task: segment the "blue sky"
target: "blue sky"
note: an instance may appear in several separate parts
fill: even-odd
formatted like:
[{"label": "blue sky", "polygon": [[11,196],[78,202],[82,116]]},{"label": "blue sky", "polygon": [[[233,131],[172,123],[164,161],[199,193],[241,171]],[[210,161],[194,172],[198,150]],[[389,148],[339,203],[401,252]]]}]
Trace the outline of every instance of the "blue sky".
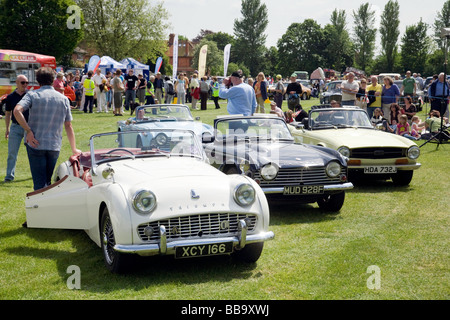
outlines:
[{"label": "blue sky", "polygon": [[[170,32],[183,35],[190,39],[196,37],[202,28],[216,32],[220,31],[233,34],[233,24],[235,19],[241,19],[241,0],[161,0],[170,15],[169,21],[171,25]],[[353,20],[352,14],[359,6],[368,1],[341,0],[261,0],[266,4],[269,14],[269,24],[266,31],[267,37],[266,46],[276,46],[277,41],[284,34],[291,23],[296,22],[301,22],[306,19],[311,18],[318,22],[322,27],[329,22],[333,9],[346,10],[348,28],[351,32]],[[437,14],[442,8],[446,0],[398,0],[400,7],[400,31],[402,35],[408,25],[416,24],[420,19],[432,26]],[[380,16],[388,0],[371,0],[372,9]],[[379,16],[375,25],[379,30]]]}]

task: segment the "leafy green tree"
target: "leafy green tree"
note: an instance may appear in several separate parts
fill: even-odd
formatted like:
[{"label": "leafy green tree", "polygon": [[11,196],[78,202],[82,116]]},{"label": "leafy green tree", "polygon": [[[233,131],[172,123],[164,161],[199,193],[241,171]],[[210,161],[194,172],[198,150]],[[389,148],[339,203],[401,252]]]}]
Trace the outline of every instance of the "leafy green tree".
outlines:
[{"label": "leafy green tree", "polygon": [[335,9],[332,14],[330,19],[331,23],[325,26],[324,31],[325,44],[326,44],[323,54],[326,65],[323,67],[331,68],[340,71],[344,71],[346,66],[353,65],[353,46],[347,28],[346,15],[345,10],[339,10]]},{"label": "leafy green tree", "polygon": [[233,36],[227,33],[223,32],[215,32],[217,33],[208,34],[208,35],[204,37],[208,40],[216,42],[217,46],[220,51],[223,51],[226,45],[231,44],[233,48],[235,40]]},{"label": "leafy green tree", "polygon": [[437,16],[435,21],[434,24],[434,30],[435,40],[439,47],[444,51],[445,45],[444,39],[441,36],[441,29],[445,27],[445,28],[449,28],[450,26],[450,0],[447,0],[444,4],[441,10],[437,12]]},{"label": "leafy green tree", "polygon": [[77,16],[80,22],[79,27],[70,25],[68,27],[68,21],[72,13],[67,13],[69,7],[76,4],[73,0],[61,0],[57,1],[51,0],[4,0],[0,2],[0,47],[4,48],[50,55],[54,56],[58,61],[67,54],[71,54],[84,35],[81,27],[83,22],[83,17],[81,14]]},{"label": "leafy green tree", "polygon": [[294,23],[289,26],[285,34],[278,40],[279,72],[286,76],[290,75],[295,71],[307,71],[310,73],[320,66],[323,62],[322,54],[325,47],[323,30],[317,22],[311,19],[307,19],[302,23]]},{"label": "leafy green tree", "polygon": [[164,52],[166,47],[165,32],[168,27],[166,20],[168,19],[168,12],[159,1],[155,5],[151,5],[149,0],[104,0],[100,1],[84,0],[78,0],[79,5],[83,11],[86,23],[85,29],[86,39],[90,45],[96,49],[98,55],[107,55],[117,60],[130,57],[143,61],[150,59],[154,60],[160,51]]},{"label": "leafy green tree", "polygon": [[266,5],[261,3],[261,0],[242,0],[241,9],[242,19],[234,21],[234,33],[236,40],[234,48],[234,53],[233,57],[238,57],[240,62],[246,65],[250,70],[251,74],[257,74],[263,62],[262,56],[267,36],[265,32],[268,25],[268,11]]},{"label": "leafy green tree", "polygon": [[393,70],[398,49],[398,41],[400,33],[399,27],[400,21],[399,17],[400,9],[399,5],[397,0],[389,0],[387,4],[385,5],[384,10],[381,16],[381,24],[380,28],[381,40],[382,51],[386,61],[386,68],[385,72],[392,72]]},{"label": "leafy green tree", "polygon": [[368,68],[373,58],[375,45],[376,35],[377,30],[374,25],[375,25],[375,11],[371,10],[371,6],[370,3],[365,3],[360,6],[357,11],[353,11],[354,25],[354,32],[355,54],[355,61],[358,67],[364,71]]},{"label": "leafy green tree", "polygon": [[407,27],[405,33],[402,38],[401,53],[402,65],[405,71],[409,70],[413,72],[424,73],[425,67],[429,52],[428,51],[432,41],[428,35],[427,36],[428,25],[421,20],[417,24]]}]

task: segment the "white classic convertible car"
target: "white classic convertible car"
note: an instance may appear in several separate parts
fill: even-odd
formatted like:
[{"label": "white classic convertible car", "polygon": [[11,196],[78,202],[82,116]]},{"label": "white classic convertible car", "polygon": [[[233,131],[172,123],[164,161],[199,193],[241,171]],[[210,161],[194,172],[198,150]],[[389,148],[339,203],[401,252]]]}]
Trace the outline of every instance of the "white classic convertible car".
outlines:
[{"label": "white classic convertible car", "polygon": [[[91,239],[102,249],[106,266],[113,272],[127,271],[133,253],[143,256],[162,255],[174,255],[176,259],[223,254],[231,254],[247,262],[254,262],[260,257],[264,241],[272,239],[274,235],[269,229],[269,210],[266,198],[260,187],[250,178],[239,175],[228,176],[209,165],[198,137],[192,131],[160,129],[135,132],[121,132],[98,134],[90,137],[90,151],[73,157],[59,166],[55,172],[55,183],[43,189],[27,194],[26,201],[27,224],[29,228],[84,229]],[[137,136],[145,136],[152,142],[146,147],[136,147]],[[163,147],[157,142],[164,140]]]},{"label": "white classic convertible car", "polygon": [[353,182],[362,179],[391,179],[397,185],[402,186],[407,185],[411,182],[414,170],[420,168],[421,164],[417,162],[421,150],[413,141],[398,135],[375,129],[369,120],[366,112],[359,108],[334,108],[319,106],[311,108],[308,118],[303,119],[302,123],[296,123],[289,126],[291,132],[297,142],[328,147],[338,151],[347,158],[349,180]]}]

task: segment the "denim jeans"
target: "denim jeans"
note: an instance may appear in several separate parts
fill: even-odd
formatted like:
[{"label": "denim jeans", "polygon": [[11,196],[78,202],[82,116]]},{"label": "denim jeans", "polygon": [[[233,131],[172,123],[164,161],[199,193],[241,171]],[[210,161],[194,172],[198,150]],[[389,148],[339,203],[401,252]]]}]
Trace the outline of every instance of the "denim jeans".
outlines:
[{"label": "denim jeans", "polygon": [[18,153],[25,133],[24,129],[20,125],[13,123],[11,123],[9,135],[8,140],[8,148],[7,167],[5,181],[10,181],[14,180],[15,176],[15,171]]},{"label": "denim jeans", "polygon": [[40,189],[50,185],[53,172],[57,162],[59,155],[60,151],[42,150],[38,150],[26,145],[33,182],[34,186],[34,190]]}]

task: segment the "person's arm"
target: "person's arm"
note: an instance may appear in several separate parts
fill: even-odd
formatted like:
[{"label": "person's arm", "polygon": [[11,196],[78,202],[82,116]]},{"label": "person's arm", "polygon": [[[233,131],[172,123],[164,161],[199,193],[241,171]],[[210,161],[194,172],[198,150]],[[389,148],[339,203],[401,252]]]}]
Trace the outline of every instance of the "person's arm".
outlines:
[{"label": "person's arm", "polygon": [[5,139],[8,139],[9,137],[10,127],[11,115],[11,111],[6,111],[5,114],[5,124],[6,128],[5,135]]},{"label": "person's arm", "polygon": [[23,117],[24,107],[19,104],[15,106],[14,113],[15,118],[22,128],[25,130],[26,134],[25,141],[30,147],[35,148],[39,146],[39,143],[34,136],[34,134],[28,124],[24,116]]},{"label": "person's arm", "polygon": [[65,129],[72,151],[73,155],[76,155],[81,153],[81,151],[76,148],[76,141],[74,132],[71,121],[68,121],[64,122]]}]

